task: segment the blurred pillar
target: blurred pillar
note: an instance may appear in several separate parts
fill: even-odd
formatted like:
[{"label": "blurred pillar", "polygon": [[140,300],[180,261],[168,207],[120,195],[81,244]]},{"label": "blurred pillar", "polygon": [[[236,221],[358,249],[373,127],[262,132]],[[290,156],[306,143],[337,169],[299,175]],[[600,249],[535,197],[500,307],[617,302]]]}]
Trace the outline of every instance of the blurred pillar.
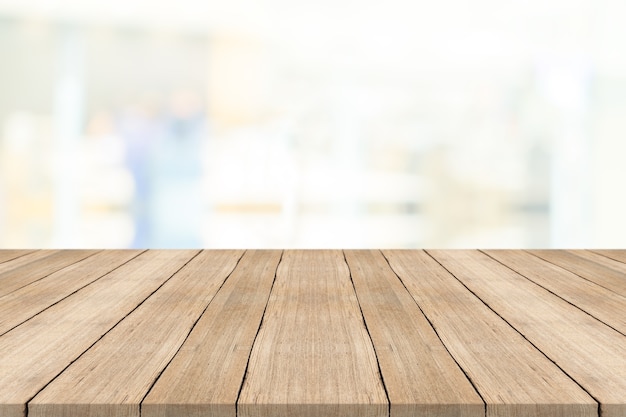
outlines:
[{"label": "blurred pillar", "polygon": [[54,119],[54,137],[55,161],[54,184],[54,232],[53,246],[65,248],[75,246],[77,241],[75,236],[76,222],[79,216],[79,205],[76,180],[78,179],[77,172],[79,165],[76,159],[78,144],[81,137],[85,89],[84,70],[84,57],[85,49],[82,29],[70,24],[65,24],[60,27],[59,34],[58,74],[55,88],[53,109]]},{"label": "blurred pillar", "polygon": [[362,123],[359,112],[359,90],[354,86],[349,85],[347,76],[342,83],[334,87],[335,92],[333,113],[335,117],[335,130],[336,134],[332,142],[332,153],[338,176],[334,191],[336,196],[335,207],[337,213],[349,219],[359,214],[362,203],[359,199],[358,191],[361,187],[360,181],[362,177],[361,164],[361,151],[359,141],[361,137],[360,127]]},{"label": "blurred pillar", "polygon": [[591,144],[587,130],[588,96],[588,89],[590,78],[590,71],[588,62],[584,56],[575,57],[564,59],[552,59],[544,63],[540,69],[539,79],[545,96],[554,105],[556,112],[556,120],[552,153],[550,193],[550,240],[552,248],[581,248],[589,245],[591,222]]}]

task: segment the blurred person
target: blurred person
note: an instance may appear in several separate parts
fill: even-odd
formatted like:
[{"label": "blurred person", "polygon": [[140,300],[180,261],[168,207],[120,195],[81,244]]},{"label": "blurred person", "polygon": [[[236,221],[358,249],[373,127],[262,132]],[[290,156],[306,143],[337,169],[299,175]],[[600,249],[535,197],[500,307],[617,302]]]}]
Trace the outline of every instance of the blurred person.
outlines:
[{"label": "blurred person", "polygon": [[203,214],[202,182],[203,178],[202,155],[202,148],[206,138],[206,120],[200,98],[193,91],[179,90],[172,95],[169,107],[164,117],[163,134],[158,138],[153,150],[154,158],[152,212],[154,223],[152,244],[160,248],[193,248],[202,246],[201,229]]},{"label": "blurred person", "polygon": [[125,159],[126,165],[132,176],[134,183],[134,193],[131,210],[135,231],[131,247],[136,248],[145,248],[150,247],[153,240],[153,234],[154,224],[151,200],[154,186],[152,160],[155,143],[162,130],[161,126],[152,107],[146,104],[129,106],[122,111],[119,121],[119,132],[125,144]]}]

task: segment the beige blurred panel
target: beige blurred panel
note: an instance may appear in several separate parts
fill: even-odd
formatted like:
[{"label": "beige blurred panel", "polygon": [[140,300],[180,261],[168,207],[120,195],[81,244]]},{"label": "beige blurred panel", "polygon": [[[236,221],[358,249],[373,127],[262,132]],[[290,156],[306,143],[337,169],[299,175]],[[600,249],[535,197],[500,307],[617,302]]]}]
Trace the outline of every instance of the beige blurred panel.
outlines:
[{"label": "beige blurred panel", "polygon": [[625,174],[626,170],[623,159],[626,151],[626,144],[621,134],[626,128],[626,123],[623,116],[626,109],[626,105],[605,105],[603,112],[598,114],[594,122],[593,141],[594,146],[593,159],[593,180],[594,185],[592,189],[592,239],[590,247],[619,248],[624,247],[624,236],[626,236],[626,222],[623,217],[626,212],[626,197],[623,192]]},{"label": "beige blurred panel", "polygon": [[0,203],[4,204],[0,212],[0,231],[0,247],[22,248],[45,247],[49,244],[52,232],[52,187],[50,175],[54,168],[49,156],[51,152],[50,141],[50,120],[46,117],[24,112],[13,112],[5,121],[0,132]]},{"label": "beige blurred panel", "polygon": [[226,130],[258,122],[267,115],[267,102],[269,86],[269,59],[264,45],[261,40],[240,35],[218,33],[210,38],[209,45],[209,109],[214,125],[218,131]]},{"label": "beige blurred panel", "polygon": [[496,229],[506,223],[503,207],[506,201],[506,195],[497,189],[485,187],[480,184],[452,175],[449,169],[447,160],[450,148],[437,148],[430,153],[423,168],[425,178],[432,184],[437,185],[428,187],[429,192],[423,203],[423,214],[433,226],[430,230],[431,234],[427,239],[429,246],[436,246],[449,247],[463,237],[468,238],[485,229]]}]

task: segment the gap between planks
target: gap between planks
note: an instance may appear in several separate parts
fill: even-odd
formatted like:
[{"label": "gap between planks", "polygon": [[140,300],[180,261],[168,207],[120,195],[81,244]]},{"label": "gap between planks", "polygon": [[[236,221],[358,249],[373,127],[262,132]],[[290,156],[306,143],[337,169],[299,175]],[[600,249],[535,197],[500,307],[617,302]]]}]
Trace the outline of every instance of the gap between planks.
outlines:
[{"label": "gap between planks", "polygon": [[336,250],[286,250],[277,272],[276,279],[259,333],[250,357],[248,372],[238,403],[239,417],[286,416],[387,416],[389,406],[378,372],[378,364],[358,306],[347,266],[341,252]]},{"label": "gap between planks", "polygon": [[[106,276],[145,251],[123,250],[113,250],[96,253],[92,256],[70,265],[39,280],[31,283],[0,298],[0,337],[6,333],[38,315],[89,285]],[[28,303],[23,302],[27,299]]]},{"label": "gap between planks", "polygon": [[570,271],[526,252],[511,250],[487,250],[482,252],[491,258],[553,294],[623,335],[626,336],[626,298]]},{"label": "gap between planks", "polygon": [[382,252],[388,264],[418,304],[455,361],[471,381],[485,402],[487,416],[540,416],[544,417],[597,416],[597,403],[573,381],[497,314],[488,307],[433,258],[423,251],[387,251]]},{"label": "gap between planks", "polygon": [[438,250],[428,250],[430,254],[470,290],[576,382],[599,403],[599,413],[604,417],[623,417],[626,412],[626,338],[613,329],[521,275],[479,251],[463,250],[450,251]]},{"label": "gap between planks", "polygon": [[248,251],[210,303],[185,342],[142,402],[141,417],[169,417],[208,415],[217,416],[234,416],[238,414],[237,406],[251,354],[252,347],[259,332],[282,255],[281,251],[256,250]]},{"label": "gap between planks", "polygon": [[40,250],[0,264],[0,297],[7,295],[42,279],[77,262],[94,255],[100,251],[88,250]]},{"label": "gap between planks", "polygon": [[148,251],[123,266],[95,283],[86,287],[9,332],[0,338],[0,392],[0,414],[4,417],[22,417],[25,413],[25,404],[59,375],[73,362],[155,291],[195,254],[191,251],[172,251],[168,252]]},{"label": "gap between planks", "polygon": [[20,257],[26,255],[30,253],[35,252],[35,250],[12,250],[2,249],[4,250],[0,250],[0,264]]},{"label": "gap between planks", "polygon": [[[390,395],[384,381],[383,376],[384,371],[381,366],[380,356],[375,344],[374,339],[368,327],[368,322],[366,319],[366,315],[363,308],[360,297],[359,292],[355,283],[352,270],[346,258],[345,251],[343,261],[348,269],[349,278],[352,286],[352,290],[356,299],[361,320],[366,329],[367,335],[374,351],[374,357],[378,366],[378,376],[387,397],[387,411],[385,415],[389,415],[390,411],[390,407],[392,407],[392,403],[389,399]],[[159,382],[163,380],[163,377],[173,364],[175,363],[178,356],[183,351],[183,347],[191,337],[191,335],[194,331],[196,325],[208,310],[209,306],[214,302],[210,301],[208,305],[201,314],[200,317],[192,329],[187,335],[187,337],[179,347],[179,348],[172,356],[170,360],[163,368],[161,372],[153,382],[152,386],[150,386],[148,390],[140,402],[142,404],[148,404],[147,400],[155,387],[157,387]],[[248,359],[244,361],[246,370],[244,370],[240,385],[239,385],[236,398],[233,404],[238,404],[237,398],[239,397],[244,387],[246,371],[250,363],[250,360],[252,356],[252,350],[255,344],[253,339],[249,352],[248,350]],[[260,321],[256,329],[254,336],[255,341],[261,330],[262,324],[264,321],[264,314],[269,304],[269,300],[273,291],[273,286],[275,281],[273,281],[269,291],[268,297],[263,307],[264,309],[260,316]],[[165,283],[163,283],[157,290],[147,297],[140,305],[142,304],[152,297]],[[128,318],[131,313],[129,313],[119,321],[114,327],[116,327]],[[274,271],[273,279],[275,280],[277,276],[279,267],[278,264]],[[91,345],[92,347],[97,346],[96,343],[101,343],[103,336]],[[429,325],[432,330],[436,332],[435,326],[429,320]],[[402,283],[400,276],[396,276],[395,279]],[[607,409],[609,415],[616,410]],[[486,302],[479,298],[484,305],[490,306]],[[508,270],[514,271],[510,267],[503,264]],[[222,283],[222,288],[228,281],[228,279]],[[166,415],[178,415],[174,412]],[[387,264],[391,270],[391,267],[387,259]],[[141,412],[142,417],[144,409],[142,407]],[[239,414],[235,408],[235,415]],[[459,282],[463,283],[460,279],[456,278]],[[503,322],[508,322],[502,317]],[[2,339],[0,336],[0,344],[2,343]],[[140,307],[136,307],[133,312]],[[78,360],[74,360],[72,364],[76,362]],[[405,285],[405,290],[408,290]],[[526,277],[527,280],[532,281]],[[60,301],[66,301],[64,299]],[[113,329],[109,329],[110,332]],[[4,415],[1,412],[0,415]],[[85,414],[81,414],[82,417]],[[581,307],[575,306],[579,308]]]},{"label": "gap between planks", "polygon": [[397,417],[421,415],[448,417],[485,415],[484,401],[442,342],[433,326],[378,250],[350,250],[344,252],[350,270],[355,292],[378,359],[382,379],[385,383],[390,403],[390,414]]},{"label": "gap between planks", "polygon": [[[29,402],[29,416],[64,416],[139,415],[139,404],[162,370],[178,350],[201,313],[241,257],[243,251],[229,251],[205,252],[197,253],[138,306],[126,316]],[[215,266],[210,265],[212,255],[221,259]],[[205,281],[197,274],[206,270],[207,274]]]}]

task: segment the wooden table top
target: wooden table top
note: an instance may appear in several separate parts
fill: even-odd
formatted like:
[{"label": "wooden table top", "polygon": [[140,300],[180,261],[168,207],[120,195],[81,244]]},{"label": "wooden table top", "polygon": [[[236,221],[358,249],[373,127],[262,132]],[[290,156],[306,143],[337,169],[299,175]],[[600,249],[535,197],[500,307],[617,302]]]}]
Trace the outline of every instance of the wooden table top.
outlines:
[{"label": "wooden table top", "polygon": [[386,416],[626,417],[626,250],[488,250],[343,250],[37,250],[4,250],[0,252],[0,417],[71,417],[330,416],[337,417]]}]

